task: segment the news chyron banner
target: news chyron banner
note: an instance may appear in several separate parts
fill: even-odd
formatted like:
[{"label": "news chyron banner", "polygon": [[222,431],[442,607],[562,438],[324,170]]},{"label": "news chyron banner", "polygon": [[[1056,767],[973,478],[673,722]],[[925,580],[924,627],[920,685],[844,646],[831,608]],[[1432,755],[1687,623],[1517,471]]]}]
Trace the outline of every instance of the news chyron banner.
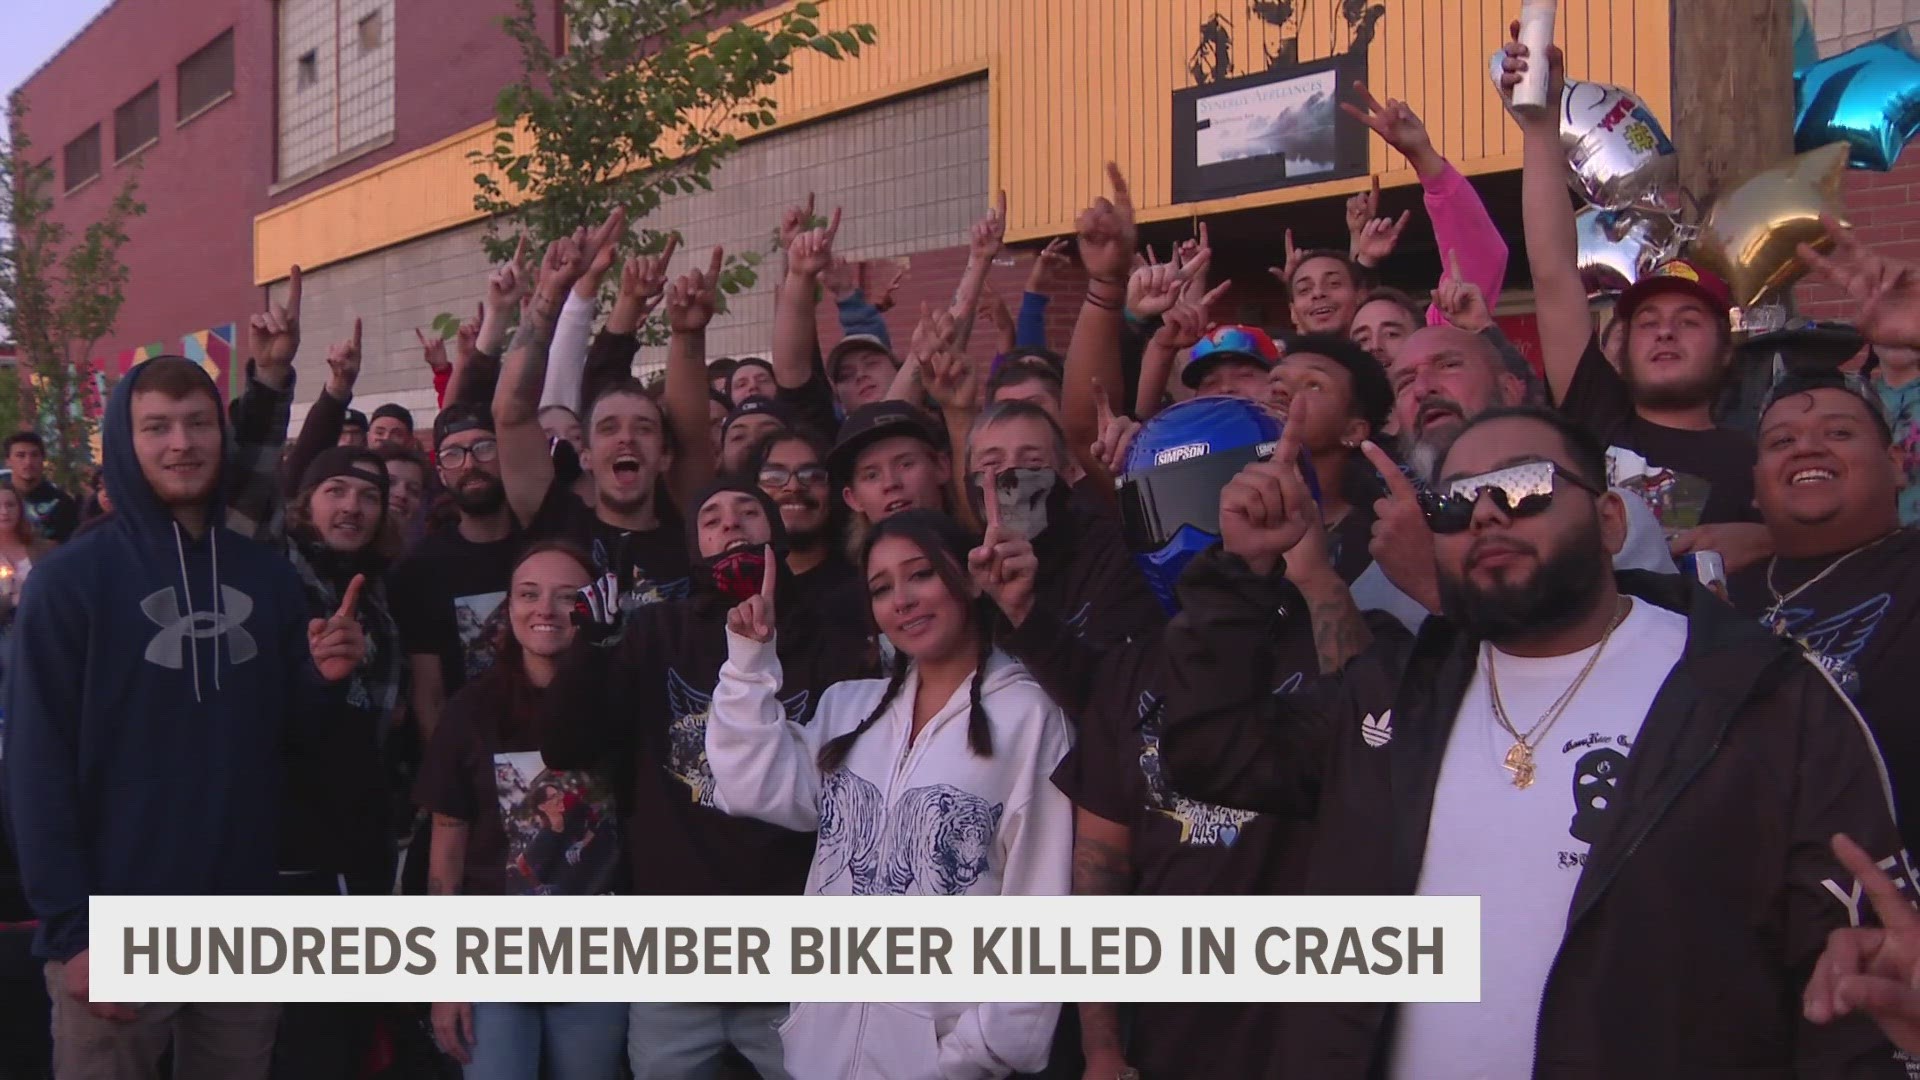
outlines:
[{"label": "news chyron banner", "polygon": [[1108,1001],[1280,1002],[1291,1001],[1466,1002],[1480,999],[1480,903],[1478,897],[1092,896],[1030,897],[95,897],[91,902],[91,993],[101,1002],[934,1002]]}]

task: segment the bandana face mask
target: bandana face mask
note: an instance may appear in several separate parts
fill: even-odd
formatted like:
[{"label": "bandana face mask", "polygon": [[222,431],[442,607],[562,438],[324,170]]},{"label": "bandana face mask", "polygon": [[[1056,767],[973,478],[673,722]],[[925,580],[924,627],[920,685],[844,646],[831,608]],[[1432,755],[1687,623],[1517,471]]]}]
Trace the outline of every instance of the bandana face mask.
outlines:
[{"label": "bandana face mask", "polygon": [[1045,532],[1057,507],[1069,493],[1052,468],[1013,468],[1001,470],[989,481],[986,474],[977,472],[968,477],[969,498],[981,520],[986,520],[986,498],[995,498],[1000,526],[1030,542]]},{"label": "bandana face mask", "polygon": [[721,594],[738,603],[743,602],[759,593],[763,584],[766,568],[765,545],[740,545],[721,554],[708,562],[708,570],[715,587]]}]

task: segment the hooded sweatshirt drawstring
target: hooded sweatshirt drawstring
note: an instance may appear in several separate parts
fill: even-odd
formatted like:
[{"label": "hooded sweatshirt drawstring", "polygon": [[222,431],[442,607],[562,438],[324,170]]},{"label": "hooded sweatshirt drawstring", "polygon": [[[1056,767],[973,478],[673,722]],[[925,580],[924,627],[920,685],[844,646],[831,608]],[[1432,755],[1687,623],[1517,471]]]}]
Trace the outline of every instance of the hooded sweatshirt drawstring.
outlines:
[{"label": "hooded sweatshirt drawstring", "polygon": [[[218,527],[210,530],[212,588],[213,594],[213,604],[216,626],[224,627],[218,557]],[[219,656],[219,645],[225,633],[215,633],[214,640],[213,674],[216,692],[221,690]]]},{"label": "hooded sweatshirt drawstring", "polygon": [[185,617],[189,620],[188,635],[185,643],[192,658],[193,683],[196,703],[203,703],[199,678],[197,641],[191,636],[193,616],[195,609],[191,594],[191,587],[184,555],[184,545],[179,524],[176,520],[172,523],[177,555],[179,560],[182,584],[184,593]]}]

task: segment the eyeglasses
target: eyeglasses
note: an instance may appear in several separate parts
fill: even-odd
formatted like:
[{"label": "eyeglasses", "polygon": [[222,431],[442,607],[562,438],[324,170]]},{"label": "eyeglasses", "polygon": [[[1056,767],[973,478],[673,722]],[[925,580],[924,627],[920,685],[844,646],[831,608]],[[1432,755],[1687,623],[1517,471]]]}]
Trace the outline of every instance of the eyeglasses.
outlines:
[{"label": "eyeglasses", "polygon": [[438,453],[438,463],[441,468],[455,470],[465,467],[470,457],[477,463],[485,464],[495,461],[498,455],[498,445],[496,440],[481,440],[473,443],[466,447],[452,446],[441,448]]},{"label": "eyeglasses", "polygon": [[783,488],[791,481],[796,480],[803,486],[824,485],[829,481],[829,471],[825,466],[817,464],[802,465],[796,468],[773,464],[768,464],[761,467],[758,475],[759,483],[764,487],[776,489]]},{"label": "eyeglasses", "polygon": [[1426,500],[1425,511],[1429,527],[1437,535],[1457,534],[1470,526],[1480,496],[1490,494],[1496,507],[1504,514],[1513,518],[1533,517],[1549,508],[1558,481],[1562,480],[1597,497],[1603,493],[1602,489],[1549,461],[1525,463],[1454,481],[1443,495]]}]

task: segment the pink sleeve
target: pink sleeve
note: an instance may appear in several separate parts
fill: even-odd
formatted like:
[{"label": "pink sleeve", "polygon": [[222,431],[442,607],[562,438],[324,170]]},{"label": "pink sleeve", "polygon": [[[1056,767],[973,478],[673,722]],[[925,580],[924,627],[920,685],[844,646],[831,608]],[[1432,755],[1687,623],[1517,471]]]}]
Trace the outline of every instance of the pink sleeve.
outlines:
[{"label": "pink sleeve", "polygon": [[[1431,219],[1437,248],[1444,268],[1449,250],[1457,253],[1462,276],[1480,287],[1490,312],[1496,308],[1507,265],[1509,249],[1490,217],[1478,193],[1460,172],[1448,161],[1441,175],[1423,181],[1425,205]],[[1428,325],[1441,325],[1446,320],[1438,309],[1430,306],[1428,310]]]},{"label": "pink sleeve", "polygon": [[436,393],[436,401],[439,406],[444,407],[445,397],[452,373],[451,365],[433,370],[433,382]]}]

